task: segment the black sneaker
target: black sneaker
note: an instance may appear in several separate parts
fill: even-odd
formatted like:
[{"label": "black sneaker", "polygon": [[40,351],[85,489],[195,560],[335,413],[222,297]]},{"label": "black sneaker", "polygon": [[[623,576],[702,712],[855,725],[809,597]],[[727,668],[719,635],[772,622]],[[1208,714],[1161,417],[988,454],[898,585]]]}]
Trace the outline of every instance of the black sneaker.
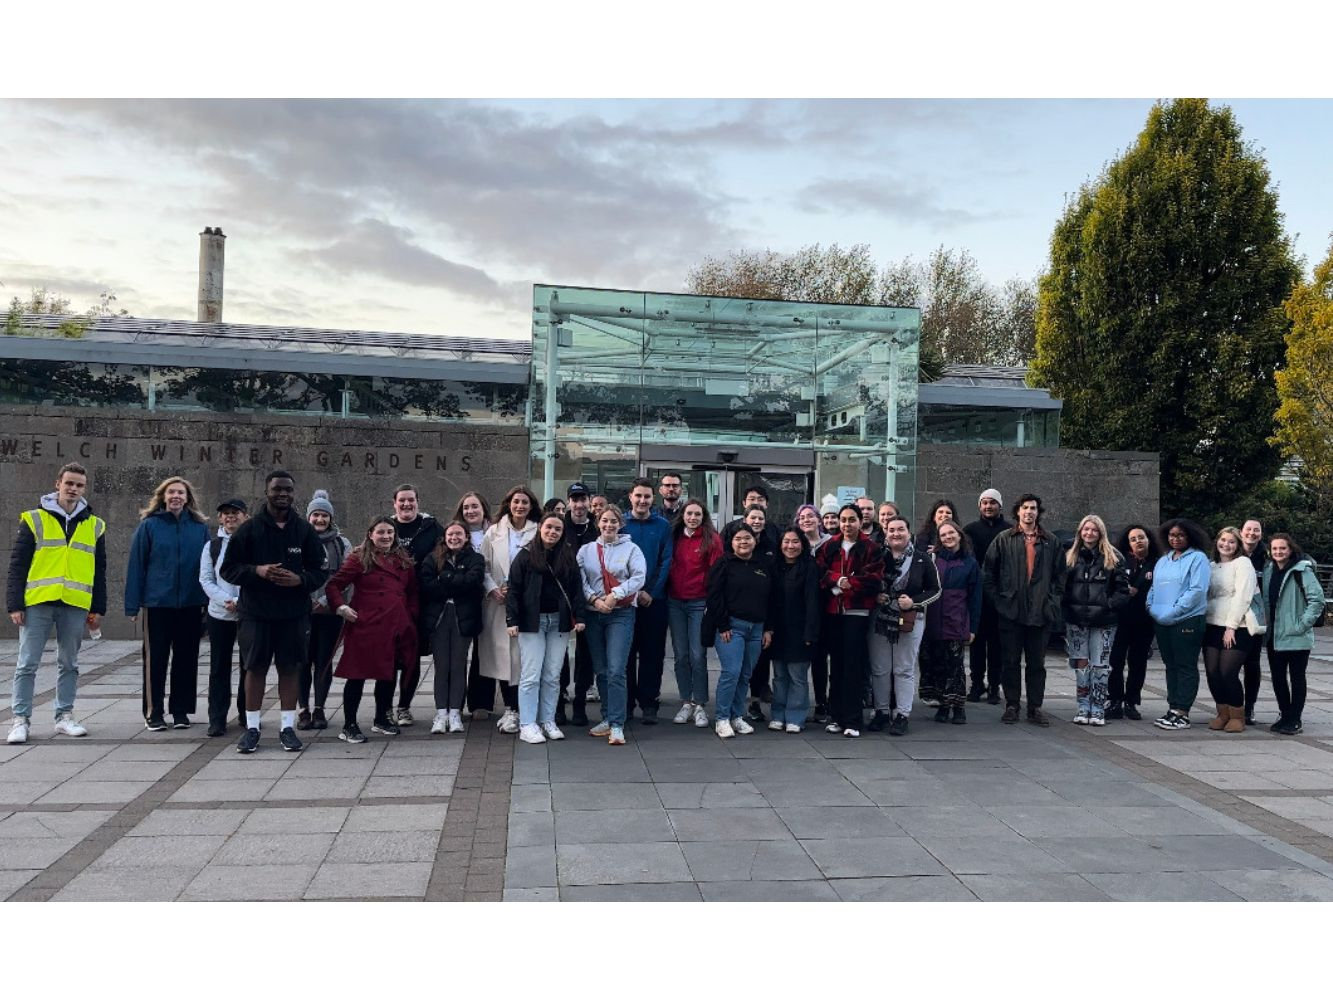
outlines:
[{"label": "black sneaker", "polygon": [[1136,721],[1142,721],[1142,716],[1136,705],[1125,703],[1122,706],[1125,719]]},{"label": "black sneaker", "polygon": [[225,735],[226,731],[226,727],[225,722],[210,722],[207,729],[206,734],[209,737],[219,737]]},{"label": "black sneaker", "polygon": [[397,724],[390,719],[374,719],[372,726],[372,731],[390,735],[400,735],[401,730]]},{"label": "black sneaker", "polygon": [[890,718],[887,713],[880,711],[876,711],[870,721],[865,728],[871,732],[882,732],[890,722]]},{"label": "black sneaker", "polygon": [[994,690],[989,693],[987,700],[988,704],[993,705],[991,706],[999,705],[1001,700],[999,692]]},{"label": "black sneaker", "polygon": [[257,750],[260,740],[260,731],[255,728],[248,728],[243,734],[237,745],[237,752],[245,754],[253,753]]},{"label": "black sneaker", "polygon": [[279,736],[279,740],[285,752],[299,752],[304,749],[304,745],[290,726],[281,730]]},{"label": "black sneaker", "polygon": [[187,715],[181,714],[175,714],[173,717],[172,729],[187,729],[191,727],[191,722]]},{"label": "black sneaker", "polygon": [[589,721],[586,712],[585,706],[581,704],[575,704],[572,710],[571,717],[571,725],[578,727],[585,727],[589,725]]},{"label": "black sneaker", "polygon": [[1257,725],[1254,715],[1253,706],[1245,709],[1244,722],[1245,726],[1252,726]]},{"label": "black sneaker", "polygon": [[973,688],[966,694],[966,702],[978,703],[986,696],[986,692],[984,688]]},{"label": "black sneaker", "polygon": [[338,738],[350,744],[358,744],[366,742],[367,738],[362,732],[356,723],[352,722],[344,726],[340,733]]},{"label": "black sneaker", "polygon": [[827,706],[822,704],[816,704],[811,721],[815,724],[820,725],[826,724],[829,720]]},{"label": "black sneaker", "polygon": [[1017,705],[1007,705],[1001,718],[1001,722],[1007,724],[1015,724],[1019,722],[1019,711]]},{"label": "black sneaker", "polygon": [[568,721],[565,704],[561,701],[557,707],[554,720],[557,726],[567,725]]},{"label": "black sneaker", "polygon": [[954,707],[952,717],[950,723],[956,725],[963,725],[967,723],[967,720],[964,707],[960,705]]},{"label": "black sneaker", "polygon": [[162,715],[151,715],[145,722],[145,728],[149,731],[164,731],[169,728],[166,723]]},{"label": "black sneaker", "polygon": [[896,714],[889,726],[888,731],[890,736],[902,736],[907,734],[909,726],[909,720],[907,716],[900,714]]},{"label": "black sneaker", "polygon": [[1109,720],[1116,720],[1124,718],[1124,709],[1121,702],[1112,702],[1107,707],[1103,716]]},{"label": "black sneaker", "polygon": [[1038,707],[1029,706],[1027,712],[1027,721],[1032,724],[1045,728],[1050,726],[1050,720],[1043,711]]},{"label": "black sneaker", "polygon": [[753,724],[762,724],[767,722],[767,718],[763,714],[760,700],[756,699],[751,701],[749,708],[745,716],[745,720]]},{"label": "black sneaker", "polygon": [[322,707],[315,707],[311,714],[311,728],[315,730],[324,730],[329,726]]},{"label": "black sneaker", "polygon": [[1276,732],[1281,735],[1288,735],[1292,736],[1301,734],[1303,730],[1300,720],[1292,720],[1281,723]]},{"label": "black sneaker", "polygon": [[[641,720],[643,725],[650,726],[658,724],[658,720],[659,707],[644,708],[641,713],[642,717]],[[763,716],[759,715],[759,721],[763,721]],[[758,703],[756,701],[755,708],[757,710]]]},{"label": "black sneaker", "polygon": [[313,728],[312,714],[306,709],[302,709],[299,714],[295,729],[305,731]]},{"label": "black sneaker", "polygon": [[937,723],[948,723],[950,720],[950,709],[946,706],[941,706],[935,714],[934,719]]}]

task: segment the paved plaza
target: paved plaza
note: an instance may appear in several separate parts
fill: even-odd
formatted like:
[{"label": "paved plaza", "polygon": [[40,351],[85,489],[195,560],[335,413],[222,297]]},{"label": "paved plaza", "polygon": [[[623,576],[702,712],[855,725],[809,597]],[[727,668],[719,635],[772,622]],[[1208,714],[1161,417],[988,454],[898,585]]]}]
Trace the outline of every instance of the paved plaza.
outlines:
[{"label": "paved plaza", "polygon": [[[238,731],[210,741],[200,723],[187,731],[147,732],[142,725],[140,652],[136,642],[91,641],[84,648],[78,710],[91,735],[78,740],[51,737],[52,665],[40,671],[32,740],[25,746],[0,746],[0,899],[27,900],[423,899],[428,900],[1333,900],[1333,637],[1322,629],[1311,667],[1304,736],[1279,738],[1261,728],[1236,736],[1207,732],[1204,688],[1189,733],[1162,733],[1148,722],[1165,709],[1160,662],[1151,664],[1143,722],[1116,721],[1099,730],[1073,726],[1073,678],[1058,656],[1048,657],[1050,729],[999,724],[1000,707],[970,704],[968,726],[936,725],[932,710],[918,706],[909,736],[844,740],[813,728],[798,736],[761,732],[723,742],[709,731],[669,724],[676,702],[665,704],[661,726],[632,725],[626,747],[610,747],[569,726],[565,742],[533,747],[497,733],[492,722],[471,724],[466,737],[428,736],[430,676],[418,696],[418,723],[402,734],[351,747],[337,740],[340,714],[325,732],[304,734],[306,752],[285,755],[276,744],[276,714],[267,714],[261,752],[246,758],[234,752]],[[8,692],[17,644],[0,641],[0,682]],[[1276,713],[1266,681],[1258,715],[1270,722]]]}]

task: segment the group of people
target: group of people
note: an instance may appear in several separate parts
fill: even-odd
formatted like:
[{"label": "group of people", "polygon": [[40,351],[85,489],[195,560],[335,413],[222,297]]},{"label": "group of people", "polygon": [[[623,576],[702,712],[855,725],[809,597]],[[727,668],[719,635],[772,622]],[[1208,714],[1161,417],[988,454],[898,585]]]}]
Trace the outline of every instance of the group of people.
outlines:
[{"label": "group of people", "polygon": [[[1264,648],[1280,715],[1271,730],[1299,734],[1308,659],[1325,598],[1311,562],[1287,533],[1265,537],[1257,519],[1209,537],[1189,519],[1126,527],[1114,545],[1102,518],[1087,514],[1067,547],[1041,525],[1042,501],[1031,493],[1017,498],[1006,521],[1000,492],[989,488],[978,497],[978,518],[964,525],[952,500],[938,500],[915,531],[892,501],[803,504],[788,526],[769,521],[766,489],[750,487],[741,516],[717,530],[704,503],[683,497],[679,476],[633,480],[624,512],[578,482],[544,504],[524,485],[508,490],[494,510],[479,492],[465,493],[448,521],[424,513],[410,483],[394,490],[392,514],[375,518],[358,543],[340,533],[329,494],[317,489],[301,517],[292,474],[276,469],[266,478],[264,503],[253,514],[239,497],[218,504],[218,528],[211,532],[192,484],[173,475],[155,489],[130,542],[123,610],[144,633],[143,713],[149,731],[192,726],[201,636],[209,635],[208,735],[223,736],[232,711],[232,657],[239,650],[240,680],[234,691],[242,754],[259,748],[268,670],[277,666],[281,747],[302,750],[297,730],[326,729],[333,678],[341,678],[342,741],[365,742],[358,718],[365,683],[373,681],[372,733],[395,735],[410,724],[423,656],[433,658],[434,733],[463,733],[465,708],[478,721],[503,704],[496,726],[530,744],[562,739],[568,723],[619,746],[636,710],[643,726],[658,723],[667,637],[672,643],[680,707],[672,721],[733,738],[766,723],[770,730],[798,734],[811,722],[847,739],[867,731],[906,735],[916,699],[934,707],[936,723],[967,724],[966,703],[1004,701],[1003,723],[1027,722],[1046,727],[1044,659],[1052,632],[1061,629],[1077,692],[1076,725],[1103,726],[1108,719],[1137,719],[1152,644],[1164,662],[1169,710],[1154,724],[1169,731],[1189,728],[1202,657],[1216,712],[1208,727],[1237,733],[1253,722]],[[57,635],[56,733],[86,735],[74,712],[80,642],[106,615],[106,525],[86,504],[87,470],[73,462],[60,469],[54,491],[21,515],[9,572],[9,616],[21,629],[9,744],[28,739],[35,673],[51,631]],[[709,648],[721,666],[709,718]],[[591,727],[586,706],[601,702],[601,719]]]}]

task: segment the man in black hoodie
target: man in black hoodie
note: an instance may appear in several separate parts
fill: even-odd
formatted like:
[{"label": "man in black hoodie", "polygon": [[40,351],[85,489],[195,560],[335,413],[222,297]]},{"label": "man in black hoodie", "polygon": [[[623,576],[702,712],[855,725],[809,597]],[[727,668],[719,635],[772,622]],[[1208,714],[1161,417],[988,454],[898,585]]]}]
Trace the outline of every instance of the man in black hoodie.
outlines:
[{"label": "man in black hoodie", "polygon": [[[405,483],[396,487],[393,499],[393,516],[400,546],[408,550],[417,568],[435,548],[443,532],[443,527],[433,516],[420,511],[417,489],[413,484]],[[399,679],[399,698],[395,721],[400,726],[411,726],[415,722],[410,706],[420,680],[420,658],[429,654],[428,638],[429,630],[422,627],[422,622],[417,620],[419,660],[413,664],[402,664],[402,672]]]},{"label": "man in black hoodie", "polygon": [[[579,550],[583,545],[596,540],[599,535],[599,529],[589,510],[590,493],[584,483],[574,482],[567,489],[567,511],[564,519],[565,527],[562,541],[576,558]],[[574,641],[574,689],[572,715],[573,725],[588,726],[586,711],[587,695],[594,682],[591,654],[585,632],[577,632]],[[565,708],[566,694],[570,678],[569,657],[567,652],[562,667],[556,721],[560,725],[566,722]]]},{"label": "man in black hoodie", "polygon": [[239,753],[254,753],[260,740],[260,713],[269,665],[276,662],[281,713],[280,742],[285,751],[298,752],[304,748],[295,731],[300,668],[308,650],[310,595],[328,579],[325,551],[316,531],[292,508],[295,490],[293,477],[285,470],[273,470],[265,481],[266,503],[255,516],[241,525],[229,542],[219,572],[224,580],[240,587],[238,639],[246,683],[246,729],[237,747]]},{"label": "man in black hoodie", "polygon": [[[976,703],[986,696],[990,705],[998,705],[1000,700],[1001,666],[998,616],[993,602],[983,592],[982,609],[979,627],[970,647],[969,666],[971,680],[967,700]],[[980,518],[966,525],[963,530],[971,544],[974,556],[979,566],[984,565],[986,553],[994,539],[1012,525],[1003,518],[1001,493],[992,487],[981,493],[978,503]]]}]

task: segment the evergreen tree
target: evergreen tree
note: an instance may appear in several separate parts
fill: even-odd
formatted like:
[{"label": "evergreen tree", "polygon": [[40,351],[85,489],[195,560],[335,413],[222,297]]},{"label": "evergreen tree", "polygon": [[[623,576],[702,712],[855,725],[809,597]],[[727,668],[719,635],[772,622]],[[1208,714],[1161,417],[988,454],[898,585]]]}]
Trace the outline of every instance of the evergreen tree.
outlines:
[{"label": "evergreen tree", "polygon": [[1163,514],[1206,517],[1276,473],[1281,460],[1271,441],[1277,404],[1273,372],[1282,363],[1287,322],[1281,307],[1299,276],[1263,157],[1244,142],[1231,110],[1194,98],[1155,105],[1134,146],[1073,198],[1052,234],[1050,267],[1040,284],[1036,350],[1030,378],[1063,399],[1062,443],[1069,447],[1160,452]]}]

